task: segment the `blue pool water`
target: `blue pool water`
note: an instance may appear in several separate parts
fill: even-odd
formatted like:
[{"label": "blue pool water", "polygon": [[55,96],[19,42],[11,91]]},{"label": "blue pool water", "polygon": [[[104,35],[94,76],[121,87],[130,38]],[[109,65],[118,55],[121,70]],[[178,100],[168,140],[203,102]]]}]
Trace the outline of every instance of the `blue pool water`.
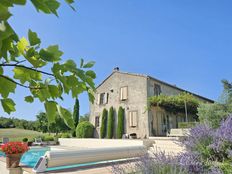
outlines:
[{"label": "blue pool water", "polygon": [[[21,158],[20,162],[28,166],[33,168],[41,156],[42,156],[48,151],[50,151],[50,148],[48,147],[34,147],[32,148],[28,151],[25,153],[24,154]],[[0,156],[4,156],[6,155],[2,152],[0,152]]]}]

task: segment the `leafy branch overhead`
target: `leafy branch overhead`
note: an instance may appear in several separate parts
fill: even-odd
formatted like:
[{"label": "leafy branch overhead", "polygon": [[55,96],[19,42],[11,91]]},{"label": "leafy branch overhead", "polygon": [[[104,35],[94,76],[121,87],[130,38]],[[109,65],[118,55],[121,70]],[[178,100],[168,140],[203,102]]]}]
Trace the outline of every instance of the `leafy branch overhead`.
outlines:
[{"label": "leafy branch overhead", "polygon": [[[43,103],[48,116],[48,120],[50,123],[55,121],[57,111],[68,126],[74,129],[74,124],[71,113],[66,109],[59,105],[57,101],[59,99],[63,100],[63,94],[70,94],[74,98],[78,98],[78,95],[86,91],[92,103],[94,99],[93,92],[95,89],[94,79],[96,78],[95,72],[90,69],[94,66],[94,62],[85,62],[81,58],[79,67],[74,61],[70,59],[63,62],[62,57],[63,53],[60,49],[58,45],[51,45],[46,48],[40,48],[41,40],[36,32],[34,32],[29,28],[27,37],[19,38],[13,28],[8,21],[12,15],[9,9],[17,5],[26,5],[27,0],[1,0],[0,3],[0,99],[3,110],[9,114],[15,110],[15,104],[14,100],[10,98],[10,94],[14,93],[17,86],[21,87],[29,91],[30,95],[25,96],[25,101],[31,103],[36,99]],[[30,0],[37,11],[58,16],[57,10],[60,6],[60,2],[57,0]],[[66,3],[73,9],[74,0],[65,0]],[[13,76],[12,74],[8,72],[13,71]]]}]

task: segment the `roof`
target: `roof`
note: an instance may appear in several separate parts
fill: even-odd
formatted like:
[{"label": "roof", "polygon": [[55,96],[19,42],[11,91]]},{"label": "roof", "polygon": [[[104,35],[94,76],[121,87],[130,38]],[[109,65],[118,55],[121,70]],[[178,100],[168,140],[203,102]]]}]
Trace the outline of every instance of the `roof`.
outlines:
[{"label": "roof", "polygon": [[207,101],[211,103],[214,103],[214,100],[204,97],[198,94],[193,93],[187,90],[181,89],[183,88],[178,87],[175,85],[173,85],[158,79],[148,75],[133,73],[118,71],[113,71],[108,77],[99,84],[96,88],[100,87],[103,83],[107,80],[115,73],[125,74],[134,76],[138,76],[143,77],[145,78],[154,80],[160,83],[176,89],[181,91],[184,92],[191,94],[192,94],[192,95]]}]

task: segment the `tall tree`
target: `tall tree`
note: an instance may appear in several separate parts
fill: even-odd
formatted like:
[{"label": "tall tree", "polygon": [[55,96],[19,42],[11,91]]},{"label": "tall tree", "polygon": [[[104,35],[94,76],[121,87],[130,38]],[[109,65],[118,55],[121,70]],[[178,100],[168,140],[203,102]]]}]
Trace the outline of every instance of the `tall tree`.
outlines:
[{"label": "tall tree", "polygon": [[[94,99],[93,94],[95,87],[93,80],[96,76],[95,72],[88,69],[94,66],[94,61],[86,62],[81,58],[79,67],[74,61],[70,59],[63,62],[62,59],[63,52],[60,50],[58,45],[51,45],[46,48],[41,48],[42,43],[36,32],[29,29],[27,38],[25,37],[19,38],[13,26],[10,25],[9,20],[12,15],[10,11],[15,5],[26,5],[27,2],[30,1],[37,11],[43,12],[47,14],[53,14],[58,16],[57,10],[60,6],[60,2],[57,0],[0,0],[0,101],[4,111],[9,114],[15,110],[15,103],[10,94],[15,93],[16,87],[21,87],[28,91],[31,95],[25,96],[25,101],[31,103],[37,98],[43,104],[47,113],[48,121],[51,123],[55,121],[56,113],[59,112],[59,114],[70,128],[74,129],[74,122],[72,118],[72,114],[69,111],[58,104],[58,99],[63,99],[64,93],[68,94],[71,93],[73,98],[76,98],[80,93],[87,92],[91,103]],[[74,0],[64,0],[71,6]],[[41,24],[40,27],[47,27]],[[7,73],[11,71],[14,73]]]},{"label": "tall tree", "polygon": [[113,136],[114,122],[114,111],[113,107],[110,107],[109,112],[108,118],[107,129],[107,138],[111,139]]},{"label": "tall tree", "polygon": [[101,124],[100,131],[100,136],[101,138],[105,138],[106,137],[106,133],[107,129],[106,130],[107,126],[107,117],[108,113],[107,109],[104,108],[102,114]]},{"label": "tall tree", "polygon": [[79,122],[79,115],[80,117],[79,112],[79,108],[80,108],[79,104],[79,100],[77,97],[75,100],[75,103],[73,111],[73,117],[75,128],[73,131],[73,135],[72,133],[73,137],[76,137],[76,128]]},{"label": "tall tree", "polygon": [[118,117],[117,130],[116,134],[117,132],[117,138],[122,138],[122,136],[124,132],[124,110],[120,105],[118,112]]}]

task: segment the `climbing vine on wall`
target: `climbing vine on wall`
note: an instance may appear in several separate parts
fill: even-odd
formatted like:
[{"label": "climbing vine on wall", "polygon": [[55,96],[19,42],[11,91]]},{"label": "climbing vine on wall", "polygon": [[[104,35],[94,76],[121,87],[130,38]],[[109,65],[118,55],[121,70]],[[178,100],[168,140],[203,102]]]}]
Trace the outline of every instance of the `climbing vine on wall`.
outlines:
[{"label": "climbing vine on wall", "polygon": [[165,95],[153,96],[148,99],[149,103],[149,108],[151,108],[153,106],[157,106],[162,108],[169,112],[174,113],[184,113],[185,111],[185,102],[186,104],[186,105],[188,113],[192,114],[196,114],[197,113],[197,109],[200,103],[200,100],[188,93],[180,93],[179,95],[175,95],[169,96]]}]

